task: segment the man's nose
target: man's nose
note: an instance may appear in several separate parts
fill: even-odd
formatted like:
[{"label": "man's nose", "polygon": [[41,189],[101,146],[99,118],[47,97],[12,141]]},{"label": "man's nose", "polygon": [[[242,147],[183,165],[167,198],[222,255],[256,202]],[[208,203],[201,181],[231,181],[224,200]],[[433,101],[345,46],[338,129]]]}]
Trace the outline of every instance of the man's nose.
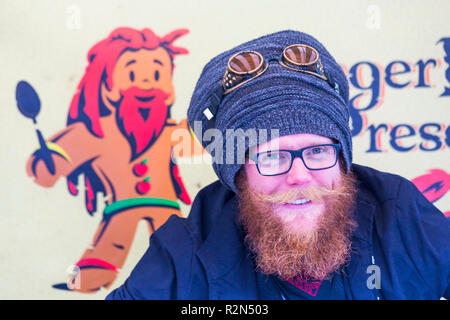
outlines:
[{"label": "man's nose", "polygon": [[297,184],[298,185],[302,185],[310,182],[312,178],[310,170],[306,168],[303,162],[300,158],[295,158],[293,161],[291,168],[287,173],[286,180],[287,183],[291,185]]}]

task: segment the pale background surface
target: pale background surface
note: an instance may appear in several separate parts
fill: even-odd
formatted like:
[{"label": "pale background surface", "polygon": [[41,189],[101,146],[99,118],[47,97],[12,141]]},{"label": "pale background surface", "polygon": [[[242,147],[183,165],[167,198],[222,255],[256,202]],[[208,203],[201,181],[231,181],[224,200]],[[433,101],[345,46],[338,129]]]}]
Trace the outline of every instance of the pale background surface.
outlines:
[{"label": "pale background surface", "polygon": [[[86,214],[82,197],[72,197],[67,193],[65,180],[61,179],[53,188],[46,189],[37,185],[26,175],[25,166],[28,157],[38,146],[32,122],[18,113],[15,100],[15,86],[19,80],[29,80],[39,94],[43,106],[37,122],[46,138],[65,126],[70,101],[86,66],[86,55],[92,45],[109,34],[116,27],[127,26],[139,29],[149,28],[161,36],[179,28],[188,28],[190,33],[176,41],[175,45],[187,48],[191,54],[175,57],[174,83],[177,97],[171,115],[178,120],[185,117],[191,94],[204,64],[216,55],[234,46],[264,34],[286,29],[297,29],[311,34],[322,41],[338,62],[349,68],[358,62],[367,61],[386,67],[389,62],[400,60],[415,63],[419,60],[440,59],[442,66],[430,69],[431,88],[413,88],[396,89],[386,86],[384,104],[366,113],[370,125],[406,123],[418,127],[426,123],[440,123],[446,126],[439,132],[430,131],[445,145],[445,129],[450,126],[450,97],[439,97],[445,86],[450,86],[445,77],[446,64],[442,44],[436,44],[439,39],[450,36],[449,20],[450,2],[446,0],[434,1],[294,1],[290,0],[228,1],[146,1],[105,0],[99,1],[1,0],[0,5],[0,58],[2,69],[0,76],[0,137],[0,213],[0,299],[103,299],[109,291],[105,290],[90,295],[55,290],[50,285],[66,281],[66,269],[76,262],[90,242],[101,219],[101,208],[93,218]],[[399,152],[390,147],[388,132],[382,135],[381,141],[384,153],[368,153],[370,132],[365,129],[354,141],[354,162],[399,174],[410,179],[426,173],[429,169],[438,168],[450,172],[450,146],[432,152],[417,151]],[[217,179],[209,165],[180,165],[181,174],[193,200],[197,190]],[[145,224],[141,222],[127,261],[113,287],[121,285],[148,246],[148,233]],[[450,211],[450,193],[434,204],[443,211]],[[417,80],[417,71],[398,76],[398,81]],[[406,145],[423,142],[419,134],[404,139]],[[187,214],[190,207],[182,205],[183,214]],[[362,91],[352,88],[351,97]]]}]

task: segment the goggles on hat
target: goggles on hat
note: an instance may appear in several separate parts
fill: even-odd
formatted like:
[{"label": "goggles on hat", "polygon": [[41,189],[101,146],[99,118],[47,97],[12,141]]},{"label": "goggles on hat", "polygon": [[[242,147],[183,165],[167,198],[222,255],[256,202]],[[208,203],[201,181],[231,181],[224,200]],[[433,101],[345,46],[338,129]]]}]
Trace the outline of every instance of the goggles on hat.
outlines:
[{"label": "goggles on hat", "polygon": [[228,94],[235,89],[257,77],[264,73],[268,68],[270,60],[277,60],[284,67],[289,69],[314,75],[324,80],[328,80],[324,72],[317,50],[309,46],[301,44],[294,44],[285,48],[280,58],[272,58],[267,61],[261,54],[255,51],[248,51],[240,52],[232,56],[228,62],[226,71],[222,81],[222,85],[225,90],[223,94]]},{"label": "goggles on hat", "polygon": [[328,82],[329,84],[339,95],[344,96],[339,87],[338,83],[334,81],[330,75],[326,73],[320,60],[318,51],[312,47],[304,44],[293,44],[284,49],[280,58],[273,57],[266,59],[258,52],[254,51],[243,51],[234,55],[229,59],[225,73],[222,79],[222,86],[211,96],[210,106],[206,108],[203,112],[208,121],[208,128],[214,127],[214,118],[223,95],[226,95],[239,87],[263,74],[268,69],[270,61],[277,60],[279,64],[288,69],[314,75]]}]

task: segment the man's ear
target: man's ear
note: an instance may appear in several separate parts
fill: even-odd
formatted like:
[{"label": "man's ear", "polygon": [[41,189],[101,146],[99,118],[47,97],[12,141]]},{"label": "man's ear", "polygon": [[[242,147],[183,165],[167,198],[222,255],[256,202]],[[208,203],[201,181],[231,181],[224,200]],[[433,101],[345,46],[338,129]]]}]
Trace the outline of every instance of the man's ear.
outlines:
[{"label": "man's ear", "polygon": [[108,108],[113,110],[114,108],[114,103],[119,101],[120,99],[120,93],[118,89],[116,88],[117,89],[108,90],[104,82],[102,82],[101,87],[101,95],[103,102]]}]

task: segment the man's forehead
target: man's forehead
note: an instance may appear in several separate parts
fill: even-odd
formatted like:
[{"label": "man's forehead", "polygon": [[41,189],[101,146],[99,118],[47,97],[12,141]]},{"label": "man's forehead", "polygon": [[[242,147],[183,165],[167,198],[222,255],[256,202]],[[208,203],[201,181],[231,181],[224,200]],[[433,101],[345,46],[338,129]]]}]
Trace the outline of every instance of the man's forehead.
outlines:
[{"label": "man's forehead", "polygon": [[299,134],[287,135],[280,137],[275,138],[263,143],[254,146],[248,149],[250,153],[261,152],[268,150],[286,149],[291,150],[295,150],[314,145],[333,143],[335,142],[331,138],[320,135],[304,133]]}]

